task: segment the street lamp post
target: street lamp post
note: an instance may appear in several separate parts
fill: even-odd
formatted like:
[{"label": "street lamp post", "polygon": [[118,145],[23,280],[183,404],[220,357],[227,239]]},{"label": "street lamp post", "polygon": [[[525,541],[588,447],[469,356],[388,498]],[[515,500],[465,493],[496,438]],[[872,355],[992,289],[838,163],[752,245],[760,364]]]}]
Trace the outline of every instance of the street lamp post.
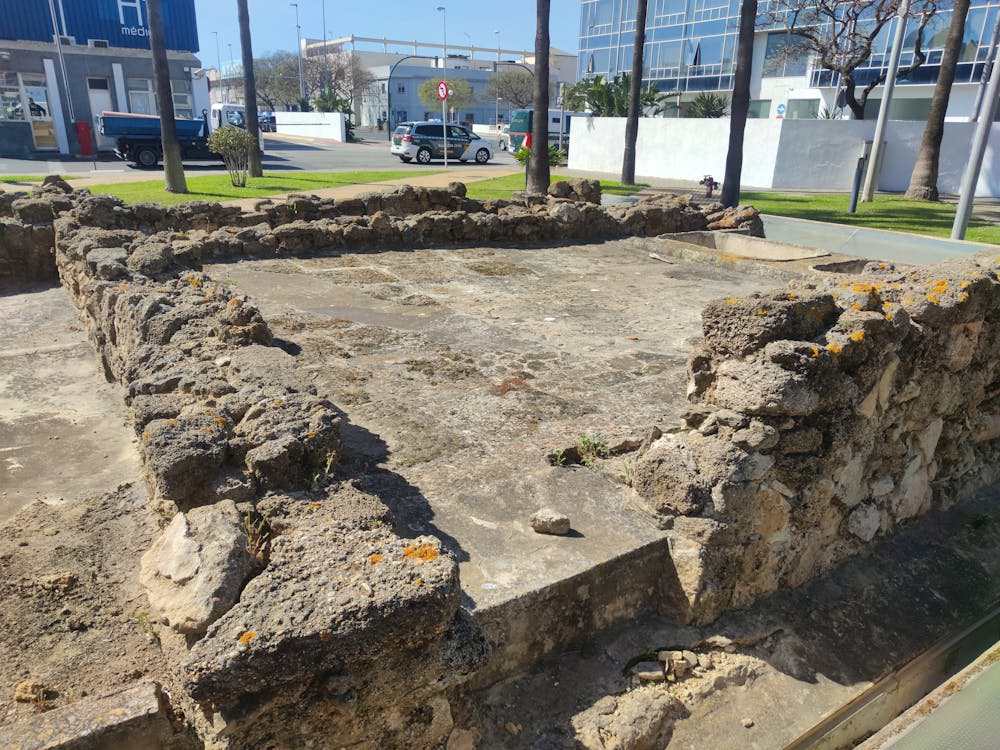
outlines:
[{"label": "street lamp post", "polygon": [[426,59],[426,56],[418,55],[408,55],[401,58],[391,65],[387,78],[386,85],[387,99],[386,122],[388,134],[388,139],[392,141],[394,120],[391,101],[391,81],[393,73],[398,66],[407,59]]},{"label": "street lamp post", "polygon": [[[437,6],[436,10],[442,13],[443,33],[443,57],[442,80],[447,91],[447,46],[446,23],[446,10],[445,6]],[[444,159],[444,167],[447,168],[448,162],[447,125],[449,119],[448,116],[448,102],[446,97],[442,101],[442,118],[443,122],[442,126]]]},{"label": "street lamp post", "polygon": [[326,10],[326,0],[323,0],[322,5],[322,17],[323,33],[324,77],[324,88],[328,89],[331,87],[327,41]]},{"label": "street lamp post", "polygon": [[215,43],[217,51],[217,68],[221,79],[222,72],[221,67],[221,56],[219,38],[219,31],[214,31],[212,32],[215,37]]},{"label": "street lamp post", "polygon": [[289,5],[295,8],[296,28],[296,45],[298,61],[299,85],[300,99],[304,100],[306,95],[305,92],[304,75],[301,42],[301,38],[299,18],[299,4],[297,3],[289,3]]},{"label": "street lamp post", "polygon": [[496,35],[497,41],[497,63],[500,63],[501,59],[501,45],[500,40],[501,30],[494,30],[494,34]]}]

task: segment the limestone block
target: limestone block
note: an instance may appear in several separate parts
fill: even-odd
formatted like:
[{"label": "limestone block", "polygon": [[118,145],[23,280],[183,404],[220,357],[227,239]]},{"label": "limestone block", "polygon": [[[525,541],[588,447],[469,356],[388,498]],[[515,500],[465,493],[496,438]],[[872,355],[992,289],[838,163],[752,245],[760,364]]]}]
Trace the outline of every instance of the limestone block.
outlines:
[{"label": "limestone block", "polygon": [[931,422],[928,426],[917,435],[917,444],[922,455],[924,464],[929,464],[933,459],[943,428],[943,420],[939,417]]},{"label": "limestone block", "polygon": [[932,492],[927,466],[923,464],[921,455],[917,455],[911,459],[898,486],[889,497],[894,516],[897,521],[906,519],[926,512],[930,507]]},{"label": "limestone block", "polygon": [[774,447],[779,441],[779,434],[777,429],[754,418],[746,428],[736,431],[732,437],[733,442],[749,450],[758,451],[767,451]]},{"label": "limestone block", "polygon": [[848,517],[848,530],[853,534],[866,543],[872,540],[880,528],[880,515],[878,509],[870,503],[866,503],[855,508]]},{"label": "limestone block", "polygon": [[810,341],[828,328],[836,320],[839,311],[831,294],[818,292],[794,293],[783,290],[779,292],[757,294],[744,298],[730,298],[711,301],[702,311],[703,330],[708,346],[715,352],[726,355],[743,356],[764,347],[767,343],[780,340]]},{"label": "limestone block", "polygon": [[742,361],[726,359],[716,369],[716,388],[710,399],[712,403],[735,410],[757,415],[773,415],[802,416],[814,413],[820,407],[820,396],[813,384],[804,375],[786,370],[774,363],[763,360]]},{"label": "limestone block", "polygon": [[241,516],[232,500],[224,500],[214,505],[194,509],[186,513],[178,513],[141,559],[140,581],[146,590],[153,610],[161,621],[181,633],[199,634],[232,607],[252,570],[253,562],[247,550],[247,538],[241,526]]},{"label": "limestone block", "polygon": [[707,480],[700,472],[695,456],[690,447],[676,435],[668,434],[653,442],[645,453],[636,460],[633,487],[653,514],[660,517],[668,517],[679,514],[691,514],[699,512],[709,500],[710,488]]}]

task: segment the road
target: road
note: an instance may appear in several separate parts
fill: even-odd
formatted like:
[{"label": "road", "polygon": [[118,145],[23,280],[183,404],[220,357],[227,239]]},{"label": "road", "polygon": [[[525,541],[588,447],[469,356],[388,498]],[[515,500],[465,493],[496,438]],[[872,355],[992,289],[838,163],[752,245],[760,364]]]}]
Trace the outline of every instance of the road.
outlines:
[{"label": "road", "polygon": [[[264,168],[272,172],[288,170],[309,171],[338,171],[419,169],[420,165],[403,163],[389,152],[388,140],[370,140],[349,144],[267,134],[265,138]],[[131,167],[112,155],[102,155],[96,160],[71,159],[61,160],[0,158],[0,176],[9,175],[63,174],[91,177],[106,176],[113,182],[115,173],[123,179],[140,179],[144,175],[153,176],[162,169],[142,170]],[[496,150],[494,160],[480,167],[486,172],[507,170],[516,163],[511,154]],[[220,164],[203,162],[186,165],[187,174],[202,174],[221,173],[225,171]],[[438,169],[442,166],[441,161],[434,161],[431,166]],[[471,162],[467,166],[479,167]]]}]

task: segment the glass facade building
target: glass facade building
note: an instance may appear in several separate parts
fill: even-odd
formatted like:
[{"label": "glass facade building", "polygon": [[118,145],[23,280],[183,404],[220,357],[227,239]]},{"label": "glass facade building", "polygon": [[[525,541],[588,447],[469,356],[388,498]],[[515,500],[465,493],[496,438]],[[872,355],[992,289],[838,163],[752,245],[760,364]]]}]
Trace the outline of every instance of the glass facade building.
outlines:
[{"label": "glass facade building", "polygon": [[[649,0],[643,79],[658,90],[688,92],[731,91],[735,66],[740,0]],[[635,25],[636,0],[582,0],[581,9],[578,77],[606,76],[610,78],[631,70]],[[839,73],[813,68],[805,57],[782,52],[788,41],[787,33],[777,29],[758,29],[755,45],[754,95],[768,97],[768,79],[783,79],[802,89],[836,90],[840,86]],[[979,82],[1000,9],[1000,0],[973,0],[955,84]],[[935,83],[937,77],[943,48],[951,18],[950,0],[942,0],[940,8],[925,30],[923,47],[928,60],[907,79],[897,82],[903,86]],[[880,33],[867,66],[856,71],[855,78],[862,87],[888,65],[890,47],[898,20],[891,21]],[[901,65],[906,67],[912,58],[916,23],[911,20]],[[767,0],[760,3],[759,13],[767,13]],[[763,111],[765,99],[757,99],[757,107]],[[810,108],[821,105],[818,97]]]}]

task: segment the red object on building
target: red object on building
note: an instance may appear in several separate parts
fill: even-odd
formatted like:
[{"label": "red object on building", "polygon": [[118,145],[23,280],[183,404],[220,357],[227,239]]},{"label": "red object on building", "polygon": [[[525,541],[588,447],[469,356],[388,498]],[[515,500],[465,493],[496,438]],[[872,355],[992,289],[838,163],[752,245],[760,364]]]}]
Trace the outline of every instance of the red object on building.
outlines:
[{"label": "red object on building", "polygon": [[80,154],[86,156],[90,156],[95,153],[92,136],[92,128],[90,122],[76,122],[75,125],[78,139],[80,146]]}]

